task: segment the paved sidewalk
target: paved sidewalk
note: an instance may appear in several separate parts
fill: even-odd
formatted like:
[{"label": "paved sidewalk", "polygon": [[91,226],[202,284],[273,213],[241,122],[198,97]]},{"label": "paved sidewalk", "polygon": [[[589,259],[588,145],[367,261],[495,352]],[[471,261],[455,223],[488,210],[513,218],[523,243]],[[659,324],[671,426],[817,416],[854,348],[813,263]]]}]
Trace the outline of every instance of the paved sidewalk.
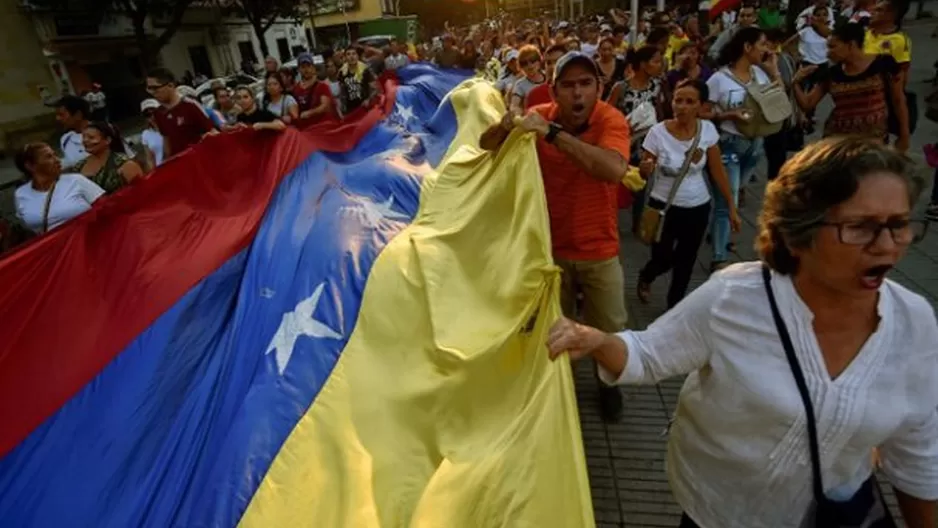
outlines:
[{"label": "paved sidewalk", "polygon": [[[620,423],[607,425],[602,422],[597,409],[596,383],[589,363],[579,363],[575,369],[577,391],[585,449],[593,496],[597,526],[605,528],[622,527],[677,527],[681,511],[672,498],[664,471],[666,439],[662,434],[667,424],[669,414],[673,411],[683,379],[665,381],[661,387],[668,410],[664,410],[654,387],[624,387],[625,411]],[[621,254],[626,278],[626,297],[634,327],[643,328],[665,311],[665,296],[670,276],[663,276],[653,284],[652,302],[648,305],[640,304],[635,294],[638,271],[648,258],[648,249],[630,234],[630,215],[628,211],[619,216],[623,241]],[[907,256],[891,274],[891,278],[925,296],[938,310],[938,229],[934,229],[919,245],[911,247]],[[748,205],[741,210],[744,220],[743,230],[737,237],[738,254],[735,260],[755,260],[753,245],[763,186],[754,184],[748,187]],[[706,268],[709,264],[709,247],[705,245],[701,250],[691,288],[698,286],[707,278]],[[887,502],[894,506],[894,498],[888,489]]]}]

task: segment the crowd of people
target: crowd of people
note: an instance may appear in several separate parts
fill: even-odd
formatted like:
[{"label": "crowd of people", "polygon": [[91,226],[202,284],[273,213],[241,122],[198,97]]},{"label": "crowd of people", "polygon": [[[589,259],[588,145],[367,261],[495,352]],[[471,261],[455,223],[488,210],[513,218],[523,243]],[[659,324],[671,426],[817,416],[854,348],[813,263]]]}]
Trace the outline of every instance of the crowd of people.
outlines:
[{"label": "crowd of people", "polygon": [[[912,43],[899,26],[908,6],[901,0],[860,0],[839,7],[820,0],[794,16],[796,32],[789,34],[776,2],[744,3],[701,32],[697,15],[676,9],[638,14],[638,35],[630,35],[631,13],[615,9],[575,21],[499,19],[448,31],[424,44],[409,46],[392,40],[385,49],[353,47],[326,57],[321,66],[310,53],[299,56],[296,73],[268,58],[262,95],[247,86],[214,86],[214,103],[206,105],[164,69],[149,72],[142,109],[150,124],[134,154],[109,123],[92,120],[86,100],[65,97],[59,106],[62,160],[48,144],[27,144],[15,160],[29,181],[16,191],[17,217],[38,235],[89,209],[94,201],[125,186],[206,136],[249,127],[272,131],[341,117],[376,102],[381,92],[377,76],[418,61],[477,72],[504,97],[505,115],[479,138],[481,148],[496,152],[516,128],[536,135],[555,261],[562,271],[561,303],[565,317],[551,329],[548,346],[553,359],[563,353],[595,359],[601,413],[607,421],[618,421],[624,401],[615,384],[652,382],[687,374],[670,439],[667,471],[687,527],[800,526],[805,515],[816,516],[811,526],[891,526],[871,476],[877,463],[895,487],[908,526],[933,527],[938,485],[938,323],[926,300],[886,279],[907,248],[921,237],[927,224],[912,216],[920,183],[905,156],[916,121],[915,96],[907,90]],[[768,184],[756,244],[762,262],[728,266],[740,220],[737,208],[764,157]],[[645,331],[630,331],[624,291],[631,286],[640,302],[650,302],[655,281],[670,271],[666,314]],[[632,233],[651,247],[636,284],[626,286],[620,262],[619,208],[632,207]],[[701,246],[709,239],[711,280],[685,298]],[[815,108],[827,97],[834,108],[824,123],[816,123]],[[938,186],[933,186],[929,217],[938,217]],[[804,139],[818,127],[825,139],[809,145]]]}]

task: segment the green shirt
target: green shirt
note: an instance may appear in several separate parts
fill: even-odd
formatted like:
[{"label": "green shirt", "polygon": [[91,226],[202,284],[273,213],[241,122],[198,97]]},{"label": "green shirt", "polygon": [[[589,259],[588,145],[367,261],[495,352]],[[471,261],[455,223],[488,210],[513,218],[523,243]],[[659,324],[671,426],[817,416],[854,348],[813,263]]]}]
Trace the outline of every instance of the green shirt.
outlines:
[{"label": "green shirt", "polygon": [[782,23],[782,17],[779,10],[771,11],[766,8],[760,8],[758,12],[758,24],[761,29],[773,29],[781,27]]}]

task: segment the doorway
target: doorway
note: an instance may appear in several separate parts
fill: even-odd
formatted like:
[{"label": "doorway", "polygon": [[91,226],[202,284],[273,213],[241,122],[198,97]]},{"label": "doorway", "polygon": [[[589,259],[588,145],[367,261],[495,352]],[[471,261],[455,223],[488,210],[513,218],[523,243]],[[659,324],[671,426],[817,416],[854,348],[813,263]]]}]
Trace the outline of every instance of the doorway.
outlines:
[{"label": "doorway", "polygon": [[193,74],[197,75],[200,73],[211,79],[214,78],[214,73],[206,46],[190,46],[188,49],[189,56],[193,67]]}]

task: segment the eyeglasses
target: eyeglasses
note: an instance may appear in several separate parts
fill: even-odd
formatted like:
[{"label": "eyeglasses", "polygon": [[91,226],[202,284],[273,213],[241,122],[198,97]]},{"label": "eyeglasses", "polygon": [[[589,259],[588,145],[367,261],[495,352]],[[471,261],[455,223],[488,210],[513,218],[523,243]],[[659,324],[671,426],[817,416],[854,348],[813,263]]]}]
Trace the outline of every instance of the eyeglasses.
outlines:
[{"label": "eyeglasses", "polygon": [[928,222],[919,220],[898,219],[886,222],[866,221],[836,222],[822,222],[821,225],[835,227],[837,228],[839,241],[844,244],[853,245],[868,246],[878,240],[883,230],[888,230],[894,243],[898,245],[907,245],[916,243],[922,240],[927,232]]},{"label": "eyeglasses", "polygon": [[529,65],[533,65],[538,63],[540,61],[537,59],[529,59],[525,60],[519,61],[519,65],[522,67],[526,67]]},{"label": "eyeglasses", "polygon": [[146,88],[147,92],[151,93],[156,91],[168,85],[170,83],[165,83],[161,84],[155,84],[153,85],[147,84]]}]

